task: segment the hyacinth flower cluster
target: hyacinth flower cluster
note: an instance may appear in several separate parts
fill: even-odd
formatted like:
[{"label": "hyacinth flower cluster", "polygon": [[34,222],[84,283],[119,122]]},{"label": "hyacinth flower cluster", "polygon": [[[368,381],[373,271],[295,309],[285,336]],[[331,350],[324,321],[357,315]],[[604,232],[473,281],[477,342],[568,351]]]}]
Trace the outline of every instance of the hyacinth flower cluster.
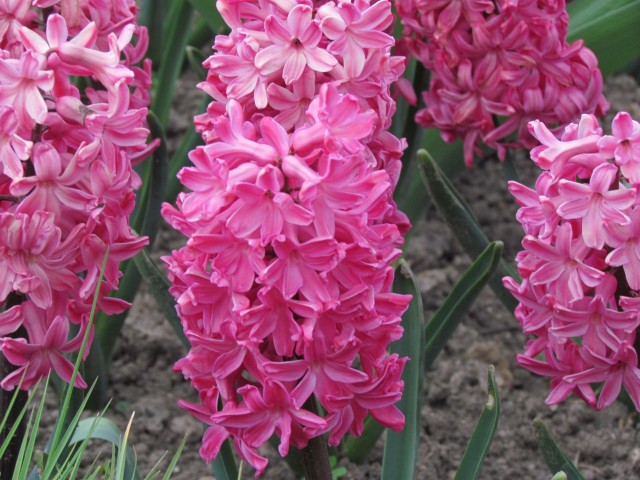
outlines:
[{"label": "hyacinth flower cluster", "polygon": [[517,255],[518,270],[523,279],[520,285],[511,278],[504,278],[504,284],[520,302],[515,312],[524,333],[534,337],[527,344],[525,352],[517,356],[517,363],[533,372],[551,378],[551,391],[546,403],[557,404],[573,393],[598,410],[614,403],[623,386],[640,412],[640,370],[638,366],[637,329],[640,324],[640,171],[640,124],[622,111],[613,120],[612,135],[604,135],[593,115],[583,115],[579,123],[569,125],[559,139],[540,121],[530,123],[531,134],[542,143],[531,151],[531,158],[543,170],[533,189],[514,182],[508,187],[521,207],[516,215],[526,235],[522,243],[524,250]]},{"label": "hyacinth flower cluster", "polygon": [[389,1],[356,0],[340,2],[218,1],[217,6],[232,33],[215,38],[215,53],[204,62],[209,77],[199,86],[214,99],[205,113],[194,120],[206,144],[189,153],[193,166],[183,168],[178,177],[189,192],[180,194],[176,208],[164,204],[163,215],[172,226],[188,237],[187,245],[164,258],[184,331],[191,344],[190,352],[174,366],[198,390],[200,403],[181,402],[182,406],[208,425],[200,453],[209,462],[217,455],[223,441],[230,438],[238,454],[261,474],[268,462],[257,450],[275,433],[280,439],[279,454],[286,456],[291,445],[303,449],[311,438],[329,432],[329,443],[336,446],[347,432],[360,436],[366,415],[397,431],[404,426],[404,415],[394,406],[404,390],[401,376],[406,359],[387,353],[389,343],[401,337],[400,319],[411,297],[392,293],[393,262],[398,259],[408,221],[391,200],[405,143],[387,132],[396,106],[388,90],[404,69],[404,58],[389,55],[395,40],[387,32],[393,20]]},{"label": "hyacinth flower cluster", "polygon": [[[131,166],[148,155],[155,144],[147,144],[146,118],[150,84],[150,62],[140,63],[149,44],[146,29],[136,24],[137,7],[133,0],[89,0],[81,2],[42,0],[0,0],[0,306],[0,348],[3,356],[17,368],[0,382],[3,389],[13,389],[23,379],[21,388],[28,389],[52,370],[69,383],[73,367],[66,355],[79,350],[89,322],[90,312],[105,253],[109,251],[97,307],[109,314],[123,311],[129,304],[106,295],[118,286],[120,261],[130,258],[149,242],[132,231],[128,223],[140,179]],[[74,386],[85,388],[86,382],[78,375]]]},{"label": "hyacinth flower cluster", "polygon": [[471,166],[474,154],[482,155],[481,142],[498,153],[499,159],[504,159],[508,148],[532,148],[537,144],[527,131],[527,122],[538,119],[550,126],[562,127],[578,120],[582,113],[604,114],[608,106],[602,94],[603,80],[594,54],[579,41],[567,44],[568,17],[564,0],[438,0],[432,1],[398,0],[396,6],[404,27],[402,47],[413,54],[430,72],[430,87],[422,94],[426,107],[418,112],[415,120],[425,127],[437,127],[446,142],[463,139],[465,164]]}]

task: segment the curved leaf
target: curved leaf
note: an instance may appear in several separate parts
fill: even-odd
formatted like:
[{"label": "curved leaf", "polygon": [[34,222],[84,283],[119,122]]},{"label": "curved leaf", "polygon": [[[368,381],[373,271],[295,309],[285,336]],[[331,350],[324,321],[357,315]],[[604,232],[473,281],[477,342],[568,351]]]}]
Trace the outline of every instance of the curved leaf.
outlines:
[{"label": "curved leaf", "polygon": [[414,476],[420,429],[420,416],[422,407],[424,366],[423,356],[424,346],[424,313],[421,295],[409,266],[402,258],[397,269],[393,289],[395,293],[410,294],[413,298],[406,312],[402,317],[403,335],[401,339],[391,344],[390,349],[391,353],[397,353],[402,357],[410,357],[403,370],[404,391],[401,399],[396,405],[405,416],[405,427],[400,433],[387,429],[382,468],[382,480],[412,480]]},{"label": "curved leaf", "polygon": [[[470,257],[475,259],[489,245],[489,241],[479,225],[467,203],[455,189],[450,181],[426,150],[419,150],[418,155],[420,172],[425,185],[438,210],[459,242]],[[519,276],[515,269],[501,258],[497,270],[497,274],[492,277],[489,283],[493,291],[501,301],[510,311],[514,310],[518,303],[512,295],[502,285],[501,277],[510,276],[517,280]]]},{"label": "curved leaf", "polygon": [[503,247],[502,242],[497,241],[489,244],[456,284],[426,326],[425,333],[426,345],[425,343],[424,361],[425,369],[429,368],[446,343],[453,334],[458,326],[473,304],[479,294],[492,277],[499,263]]},{"label": "curved leaf", "polygon": [[455,480],[475,480],[479,473],[497,428],[500,414],[500,399],[495,377],[495,368],[490,364],[488,374],[488,400],[482,412],[465,452],[455,477]]},{"label": "curved leaf", "polygon": [[538,442],[540,448],[546,463],[554,477],[558,473],[563,472],[568,480],[584,480],[584,476],[571,461],[568,457],[560,448],[540,418],[533,419],[533,424]]}]

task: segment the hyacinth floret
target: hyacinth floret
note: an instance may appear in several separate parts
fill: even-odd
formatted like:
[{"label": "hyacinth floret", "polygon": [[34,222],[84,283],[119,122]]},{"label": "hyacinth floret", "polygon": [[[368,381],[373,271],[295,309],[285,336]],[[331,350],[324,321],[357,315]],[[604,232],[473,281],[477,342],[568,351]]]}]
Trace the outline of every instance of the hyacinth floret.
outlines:
[{"label": "hyacinth floret", "polygon": [[640,196],[640,124],[622,111],[612,121],[612,135],[605,135],[593,115],[582,115],[580,123],[568,125],[558,139],[541,120],[529,123],[530,133],[541,143],[531,151],[531,158],[543,170],[533,189],[511,181],[509,188],[520,206],[517,217],[524,230],[523,249],[517,256],[518,270],[523,280],[519,283],[507,276],[503,283],[519,301],[515,314],[525,334],[532,336],[523,353],[517,356],[517,363],[533,372],[551,378],[551,391],[547,399],[548,404],[559,403],[573,393],[598,411],[614,402],[624,387],[636,407],[640,412],[640,371],[637,358],[637,330],[640,325]]},{"label": "hyacinth floret", "polygon": [[[303,449],[309,440],[328,431],[330,444],[337,445],[346,433],[362,434],[364,418],[369,414],[384,425],[397,430],[404,426],[404,417],[395,406],[403,391],[401,376],[406,358],[388,354],[387,346],[402,335],[400,319],[411,297],[392,293],[393,267],[409,223],[392,200],[405,142],[387,132],[396,105],[388,89],[404,70],[404,58],[389,55],[394,42],[388,31],[393,19],[389,1],[288,2],[276,1],[218,1],[217,7],[232,31],[215,39],[214,54],[203,63],[209,75],[199,86],[214,99],[205,113],[194,121],[206,144],[189,153],[192,164],[178,174],[188,191],[179,195],[176,207],[164,204],[163,217],[188,238],[186,245],[165,258],[179,315],[192,350],[174,366],[198,390],[200,403],[181,402],[182,406],[208,425],[200,453],[207,462],[215,458],[223,441],[230,438],[238,454],[261,474],[268,462],[257,451],[274,433],[280,438],[279,453],[286,455],[291,445]],[[322,408],[322,414],[314,407],[315,398]]]},{"label": "hyacinth floret", "polygon": [[400,47],[413,55],[430,71],[430,86],[423,94],[425,107],[418,112],[415,120],[424,126],[438,128],[445,142],[463,139],[465,164],[471,166],[474,154],[482,155],[481,142],[498,153],[499,159],[504,159],[508,148],[533,148],[536,142],[527,129],[528,122],[537,119],[552,127],[561,128],[571,122],[577,121],[582,113],[604,114],[608,105],[602,94],[603,80],[594,54],[579,40],[570,45],[566,40],[569,19],[564,0],[457,0],[449,1],[397,0],[396,7],[404,27]]},{"label": "hyacinth floret", "polygon": [[[18,368],[1,381],[1,388],[14,389],[24,375],[21,388],[28,389],[53,370],[65,381],[70,381],[73,367],[65,354],[78,351],[89,324],[89,316],[105,253],[109,252],[102,286],[98,294],[98,307],[107,314],[122,312],[129,304],[106,295],[118,287],[120,262],[130,258],[148,243],[147,238],[137,236],[128,225],[134,205],[134,191],[141,183],[131,164],[146,158],[157,143],[146,144],[149,133],[146,122],[150,83],[150,61],[142,60],[148,44],[147,29],[136,24],[137,6],[133,0],[90,0],[79,3],[53,0],[0,0],[0,306],[0,348],[5,358]],[[87,387],[80,374],[74,385]]]}]

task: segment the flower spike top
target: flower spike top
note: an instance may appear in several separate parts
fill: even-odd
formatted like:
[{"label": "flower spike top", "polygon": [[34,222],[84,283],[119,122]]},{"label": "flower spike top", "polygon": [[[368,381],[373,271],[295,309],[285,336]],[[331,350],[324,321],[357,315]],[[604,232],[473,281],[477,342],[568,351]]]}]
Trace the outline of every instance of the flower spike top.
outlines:
[{"label": "flower spike top", "polygon": [[[520,302],[515,312],[525,334],[534,336],[517,360],[519,364],[535,373],[551,378],[551,391],[546,403],[553,404],[560,402],[573,392],[594,408],[601,409],[613,403],[623,386],[640,412],[640,372],[637,359],[637,330],[640,325],[640,203],[637,196],[640,185],[640,124],[622,111],[613,120],[613,135],[604,135],[594,115],[583,115],[579,123],[568,125],[558,140],[541,120],[529,123],[530,132],[541,144],[531,151],[531,159],[543,170],[533,190],[512,181],[509,188],[521,206],[517,215],[526,235],[522,243],[524,250],[517,255],[521,283],[505,277],[504,284]],[[594,384],[605,382],[597,396],[594,390]]]},{"label": "flower spike top", "polygon": [[[215,53],[203,63],[209,74],[200,87],[215,99],[204,114],[194,120],[206,144],[189,153],[193,165],[179,172],[180,181],[191,191],[178,196],[177,208],[165,204],[162,212],[169,223],[188,237],[187,245],[165,259],[185,334],[193,347],[175,366],[199,392],[200,404],[182,402],[182,406],[209,425],[200,454],[210,462],[228,437],[240,456],[262,473],[267,463],[257,450],[274,432],[280,439],[279,452],[285,456],[291,444],[302,449],[311,438],[329,431],[329,442],[336,446],[347,432],[360,435],[368,413],[389,428],[401,429],[405,420],[395,405],[403,390],[401,376],[405,358],[387,354],[387,345],[401,336],[400,318],[411,297],[391,293],[394,271],[391,263],[398,258],[408,222],[392,200],[405,142],[387,132],[395,106],[388,89],[403,71],[405,59],[389,55],[394,42],[387,30],[392,24],[391,5],[388,1],[293,2],[275,1],[218,1],[218,8],[232,32],[215,40]],[[324,409],[321,417],[314,408],[314,397]]]},{"label": "flower spike top", "polygon": [[577,121],[581,113],[605,114],[608,105],[602,94],[603,83],[595,55],[579,41],[567,44],[568,17],[564,0],[523,1],[499,0],[474,0],[432,1],[398,0],[396,6],[404,27],[401,47],[411,53],[429,70],[431,77],[429,89],[422,94],[426,107],[418,112],[416,119],[422,126],[439,128],[444,141],[452,142],[458,138],[463,138],[465,163],[470,167],[475,153],[481,155],[480,142],[497,151],[500,158],[504,160],[507,148],[533,147],[536,140],[527,132],[527,122],[536,119],[560,128],[573,121]]},{"label": "flower spike top", "polygon": [[[27,389],[52,370],[69,382],[73,368],[65,354],[78,350],[87,328],[93,298],[105,252],[110,251],[97,306],[107,313],[123,311],[129,305],[106,295],[118,286],[120,261],[130,258],[148,243],[146,238],[137,237],[129,226],[129,215],[133,209],[134,193],[141,181],[130,165],[146,157],[156,144],[145,144],[150,131],[146,127],[150,66],[149,60],[138,67],[148,43],[146,28],[136,25],[137,6],[133,0],[85,1],[71,9],[64,1],[0,0],[0,306],[0,349],[7,360],[19,368],[2,380],[1,388],[13,389],[24,375],[22,388]],[[74,338],[68,338],[70,322],[79,327]],[[85,381],[78,375],[75,386],[86,387]]]}]

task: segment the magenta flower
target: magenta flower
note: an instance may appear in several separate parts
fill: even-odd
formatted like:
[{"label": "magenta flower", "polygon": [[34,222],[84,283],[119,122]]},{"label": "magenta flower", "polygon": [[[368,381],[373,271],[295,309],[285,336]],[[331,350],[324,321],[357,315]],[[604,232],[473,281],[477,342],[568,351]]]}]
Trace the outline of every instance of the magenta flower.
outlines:
[{"label": "magenta flower", "polygon": [[[317,10],[306,4],[279,2],[277,9],[260,2],[218,2],[218,9],[232,29],[230,36],[217,36],[214,55],[205,62],[209,74],[200,87],[215,98],[206,113],[194,120],[206,144],[189,153],[194,166],[183,169],[178,176],[190,191],[179,195],[176,207],[165,205],[162,213],[170,224],[189,238],[185,246],[165,259],[183,328],[193,347],[174,367],[199,391],[200,404],[181,404],[208,425],[200,452],[204,459],[211,462],[225,439],[230,439],[238,454],[261,474],[268,464],[257,450],[274,434],[280,438],[279,451],[284,456],[292,445],[303,449],[310,439],[328,432],[331,443],[337,445],[345,434],[361,435],[365,417],[370,414],[386,427],[401,429],[405,418],[394,405],[403,393],[402,370],[406,360],[388,355],[387,345],[401,337],[400,317],[411,299],[392,293],[393,268],[408,222],[391,199],[405,143],[386,132],[395,106],[389,87],[402,73],[404,59],[390,56],[392,41],[387,31],[392,18],[389,2],[326,2]],[[322,405],[324,418],[309,409],[314,397]]]},{"label": "magenta flower", "polygon": [[594,54],[579,41],[571,45],[566,42],[568,19],[564,1],[546,0],[538,2],[525,2],[474,0],[434,1],[398,0],[395,5],[404,27],[400,48],[411,53],[431,72],[430,88],[422,94],[426,107],[418,112],[416,119],[422,126],[440,128],[442,138],[448,142],[463,138],[465,163],[470,167],[474,154],[483,155],[480,142],[497,151],[499,158],[504,159],[507,148],[533,147],[536,143],[527,130],[528,122],[536,119],[559,128],[577,119],[581,113],[603,114],[609,106],[602,95],[603,80]]},{"label": "magenta flower", "polygon": [[[530,157],[544,170],[533,190],[513,182],[510,186],[521,207],[516,216],[528,234],[522,242],[524,249],[517,257],[518,269],[523,278],[520,285],[510,278],[502,280],[520,303],[515,312],[524,332],[535,336],[524,353],[516,358],[519,364],[535,373],[550,377],[552,391],[546,401],[551,404],[561,402],[572,392],[599,410],[611,404],[624,386],[636,406],[640,407],[640,371],[637,367],[637,353],[633,347],[640,321],[640,302],[636,301],[640,288],[640,250],[638,243],[640,228],[640,212],[636,180],[624,169],[640,160],[640,152],[619,144],[632,136],[635,123],[626,113],[616,115],[616,137],[604,136],[594,116],[583,115],[579,124],[570,124],[559,139],[540,121],[531,122],[531,132],[543,144],[533,149]],[[605,382],[596,400],[592,384]]]},{"label": "magenta flower", "polygon": [[[131,164],[142,159],[157,145],[145,143],[150,131],[146,127],[150,65],[137,68],[132,65],[141,60],[147,43],[146,30],[136,25],[134,0],[113,0],[108,8],[96,9],[92,2],[10,0],[0,3],[0,182],[5,186],[0,206],[0,305],[3,309],[0,331],[0,351],[17,369],[2,381],[1,388],[14,389],[24,374],[23,389],[28,389],[52,370],[69,382],[73,366],[66,356],[79,349],[88,327],[92,301],[105,253],[109,251],[102,287],[98,293],[98,307],[109,314],[125,311],[129,304],[107,295],[119,285],[119,263],[134,256],[149,240],[138,237],[129,226],[129,217],[140,181]],[[71,77],[85,77],[92,88],[80,89],[71,83]],[[76,336],[68,338],[71,322],[79,328]],[[75,386],[84,388],[87,384],[78,376]],[[21,331],[27,332],[23,337],[15,337]],[[135,47],[130,44],[135,34]]]}]

